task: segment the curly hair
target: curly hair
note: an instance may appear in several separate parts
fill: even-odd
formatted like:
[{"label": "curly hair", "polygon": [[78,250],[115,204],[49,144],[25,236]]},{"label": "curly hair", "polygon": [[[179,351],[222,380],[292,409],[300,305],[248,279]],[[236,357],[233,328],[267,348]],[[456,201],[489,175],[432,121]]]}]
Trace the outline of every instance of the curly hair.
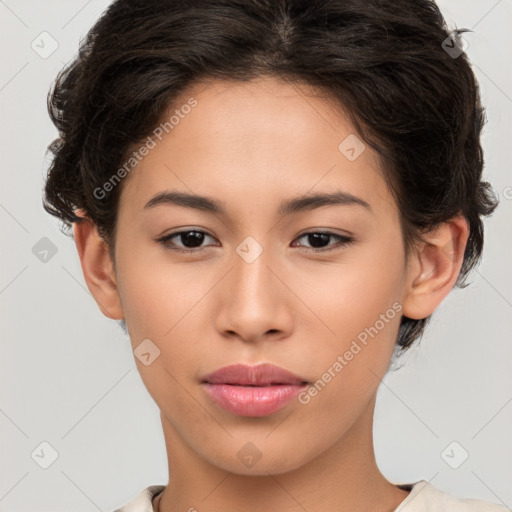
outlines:
[{"label": "curly hair", "polygon": [[[267,75],[295,83],[305,83],[328,93],[347,112],[359,136],[379,154],[387,183],[399,208],[404,244],[407,252],[423,233],[461,213],[466,218],[470,232],[456,286],[464,287],[467,275],[478,262],[484,245],[482,216],[490,215],[499,203],[489,183],[482,181],[483,155],[479,137],[486,120],[475,76],[460,45],[462,29],[451,31],[433,0],[188,0],[116,0],[109,6],[80,43],[78,55],[60,71],[48,94],[48,112],[60,135],[47,148],[53,153],[45,184],[43,209],[62,220],[66,235],[73,222],[83,222],[76,209],[83,210],[108,246],[113,262],[117,214],[122,182],[103,198],[95,193],[122,163],[131,147],[152,132],[164,113],[189,86],[205,78],[244,81]],[[422,335],[430,317],[418,320],[402,316],[396,345],[403,352]]]}]

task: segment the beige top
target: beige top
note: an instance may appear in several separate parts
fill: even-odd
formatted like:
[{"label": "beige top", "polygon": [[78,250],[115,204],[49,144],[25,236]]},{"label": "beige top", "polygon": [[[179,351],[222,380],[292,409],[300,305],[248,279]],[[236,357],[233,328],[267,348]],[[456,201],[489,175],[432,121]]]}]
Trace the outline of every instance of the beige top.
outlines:
[{"label": "beige top", "polygon": [[[505,506],[471,498],[460,499],[441,491],[424,479],[413,484],[401,484],[398,486],[408,491],[410,488],[410,493],[395,510],[394,512],[512,512]],[[114,512],[155,512],[153,506],[152,501],[159,493],[165,489],[165,485],[153,485],[144,489],[131,501],[123,507],[115,510]]]}]

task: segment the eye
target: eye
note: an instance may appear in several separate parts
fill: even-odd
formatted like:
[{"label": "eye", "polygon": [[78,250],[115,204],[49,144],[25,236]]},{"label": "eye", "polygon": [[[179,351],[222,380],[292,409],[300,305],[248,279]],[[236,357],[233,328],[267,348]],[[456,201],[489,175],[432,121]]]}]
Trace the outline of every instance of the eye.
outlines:
[{"label": "eye", "polygon": [[[205,236],[213,238],[205,232],[200,230],[190,229],[169,234],[164,236],[156,241],[160,243],[166,247],[179,252],[199,252],[197,249],[201,250],[207,247],[201,247],[201,245],[204,240]],[[184,248],[175,245],[174,239],[180,240],[184,246]]]},{"label": "eye", "polygon": [[[190,229],[180,231],[166,235],[156,240],[167,248],[180,252],[190,253],[195,252],[199,252],[207,246],[201,247],[206,237],[214,238],[201,230]],[[355,241],[350,237],[329,232],[320,231],[304,233],[295,240],[306,238],[311,245],[310,249],[315,252],[326,252],[338,249],[349,245]],[[338,243],[329,247],[329,239],[336,238]],[[173,239],[179,240],[183,244],[180,248]]]},{"label": "eye", "polygon": [[[350,237],[329,232],[325,232],[311,232],[305,233],[295,240],[299,240],[303,238],[307,238],[307,241],[312,245],[311,249],[316,252],[326,252],[339,249],[343,247],[347,246],[354,242],[354,239]],[[338,243],[330,247],[324,248],[326,243],[328,244],[330,238],[334,238],[338,239]]]}]

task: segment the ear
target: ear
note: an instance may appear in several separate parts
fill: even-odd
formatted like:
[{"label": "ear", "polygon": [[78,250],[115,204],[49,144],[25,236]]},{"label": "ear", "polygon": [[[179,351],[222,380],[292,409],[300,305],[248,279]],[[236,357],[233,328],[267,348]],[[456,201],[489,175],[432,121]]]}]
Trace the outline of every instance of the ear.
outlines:
[{"label": "ear", "polygon": [[[103,314],[109,318],[116,319],[123,319],[124,315],[116,283],[114,267],[109,254],[107,245],[98,232],[96,225],[84,215],[83,221],[73,223],[73,235],[78,252],[84,277],[88,287]],[[77,215],[81,214],[84,210],[77,210]]]},{"label": "ear", "polygon": [[464,216],[458,216],[436,227],[422,236],[423,240],[409,255],[406,294],[403,301],[403,315],[413,319],[422,319],[431,315],[453,287],[459,275],[469,234],[469,226]]}]

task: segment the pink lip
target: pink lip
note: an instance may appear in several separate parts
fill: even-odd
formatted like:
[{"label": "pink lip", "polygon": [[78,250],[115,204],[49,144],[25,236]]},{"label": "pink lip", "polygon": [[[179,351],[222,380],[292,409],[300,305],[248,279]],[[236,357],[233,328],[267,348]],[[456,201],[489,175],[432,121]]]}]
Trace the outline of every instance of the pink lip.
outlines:
[{"label": "pink lip", "polygon": [[256,366],[250,366],[238,364],[225,367],[205,377],[201,381],[205,390],[211,399],[224,409],[234,414],[245,416],[265,416],[273,413],[287,405],[309,382],[279,367],[269,364],[263,364]]}]

